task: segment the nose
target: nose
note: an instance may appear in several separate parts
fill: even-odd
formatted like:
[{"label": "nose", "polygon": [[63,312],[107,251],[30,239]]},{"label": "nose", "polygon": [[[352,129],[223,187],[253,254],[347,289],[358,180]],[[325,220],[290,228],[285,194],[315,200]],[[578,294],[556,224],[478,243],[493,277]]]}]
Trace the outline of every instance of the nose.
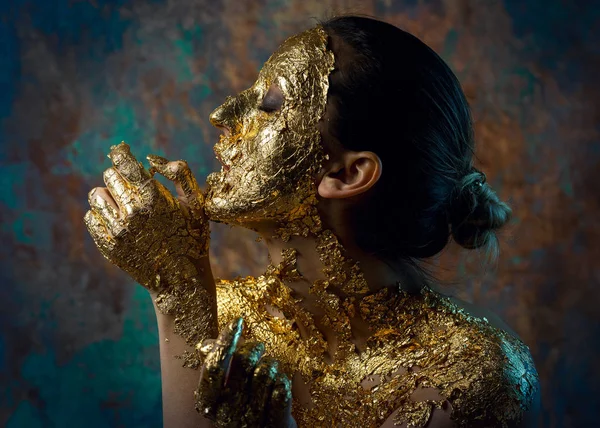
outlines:
[{"label": "nose", "polygon": [[230,136],[231,130],[226,124],[222,113],[223,105],[215,110],[209,115],[209,119],[212,125],[222,131],[225,136]]},{"label": "nose", "polygon": [[224,105],[221,105],[221,106],[217,108],[209,115],[209,119],[212,125],[218,128],[224,127],[224,120],[223,115]]},{"label": "nose", "polygon": [[225,135],[229,135],[235,125],[236,116],[237,110],[236,105],[237,103],[235,97],[227,97],[224,103],[213,111],[209,116],[209,119],[212,125],[224,131]]},{"label": "nose", "polygon": [[209,115],[209,119],[212,125],[222,131],[225,136],[230,136],[231,130],[226,124],[223,116],[224,104],[216,109]]}]

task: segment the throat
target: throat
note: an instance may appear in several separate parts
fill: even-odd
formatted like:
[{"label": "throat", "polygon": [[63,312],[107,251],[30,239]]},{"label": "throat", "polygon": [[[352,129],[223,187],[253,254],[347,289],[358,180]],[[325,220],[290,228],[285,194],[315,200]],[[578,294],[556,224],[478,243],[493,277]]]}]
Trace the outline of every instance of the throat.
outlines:
[{"label": "throat", "polygon": [[[281,294],[289,294],[290,300],[280,299],[280,305],[285,307],[272,307],[266,309],[274,316],[282,316],[293,322],[303,340],[308,341],[315,340],[315,336],[320,336],[324,342],[322,349],[325,362],[332,364],[337,360],[342,359],[350,353],[360,353],[366,349],[367,341],[372,334],[368,324],[361,318],[359,305],[364,297],[371,294],[371,290],[357,262],[347,257],[343,248],[333,233],[329,231],[325,231],[312,239],[291,239],[289,243],[281,249],[277,257],[272,257],[271,262],[266,274],[276,276],[285,289]],[[284,304],[286,300],[291,306]]]},{"label": "throat", "polygon": [[303,207],[304,214],[293,221],[254,224],[251,228],[258,232],[268,247],[270,264],[265,275],[276,277],[283,288],[273,301],[277,311],[294,324],[303,340],[322,342],[320,346],[327,360],[333,361],[351,353],[360,353],[367,348],[367,343],[372,334],[372,328],[361,313],[361,303],[365,297],[372,295],[383,289],[397,289],[403,278],[389,265],[355,247],[343,246],[342,241],[351,243],[352,239],[340,239],[331,229],[324,229],[315,206]]}]

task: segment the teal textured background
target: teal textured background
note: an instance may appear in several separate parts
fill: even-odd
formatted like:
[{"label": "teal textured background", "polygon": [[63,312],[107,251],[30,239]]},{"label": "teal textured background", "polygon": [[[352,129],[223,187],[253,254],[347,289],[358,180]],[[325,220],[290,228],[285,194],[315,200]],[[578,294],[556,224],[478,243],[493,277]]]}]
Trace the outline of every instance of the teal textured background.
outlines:
[{"label": "teal textured background", "polygon": [[[313,17],[322,18],[337,12],[366,12],[414,33],[440,53],[457,73],[470,100],[476,121],[479,164],[500,194],[514,205],[516,217],[501,241],[503,252],[496,271],[479,271],[472,260],[451,250],[442,257],[440,277],[460,282],[455,293],[498,312],[530,346],[541,376],[545,427],[595,427],[600,375],[596,360],[600,347],[600,317],[597,310],[600,279],[600,227],[597,219],[600,206],[600,87],[600,6],[592,1],[512,0],[301,1],[267,0],[254,1],[14,0],[0,4],[0,306],[0,425],[10,427],[157,427],[162,425],[157,332],[151,303],[144,290],[106,262],[96,250],[82,223],[90,188],[102,185],[101,172],[110,165],[106,155],[111,145],[126,140],[138,157],[150,153],[186,159],[201,180],[217,166],[211,149],[218,133],[208,124],[207,115],[227,96],[251,85],[262,63],[284,38],[314,24]],[[265,252],[250,232],[214,226],[212,254],[217,277],[256,272],[265,262]]]}]

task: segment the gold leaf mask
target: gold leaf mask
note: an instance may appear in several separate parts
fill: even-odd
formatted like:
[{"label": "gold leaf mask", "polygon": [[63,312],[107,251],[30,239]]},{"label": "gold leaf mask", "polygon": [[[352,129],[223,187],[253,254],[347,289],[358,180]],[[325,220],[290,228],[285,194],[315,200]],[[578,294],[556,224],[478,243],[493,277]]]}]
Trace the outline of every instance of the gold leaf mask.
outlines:
[{"label": "gold leaf mask", "polygon": [[[213,124],[227,129],[226,135],[222,135],[214,150],[224,166],[223,171],[210,174],[207,179],[208,187],[206,202],[206,211],[211,220],[239,224],[267,220],[273,220],[284,223],[299,216],[298,211],[305,205],[313,205],[316,192],[314,181],[324,158],[318,124],[324,113],[327,98],[328,78],[334,62],[333,53],[327,49],[327,35],[322,27],[316,27],[287,39],[266,62],[253,86],[234,97],[228,97],[225,102],[211,114],[210,119]],[[270,111],[263,106],[263,101],[270,89],[275,90],[282,101],[276,110]]]}]

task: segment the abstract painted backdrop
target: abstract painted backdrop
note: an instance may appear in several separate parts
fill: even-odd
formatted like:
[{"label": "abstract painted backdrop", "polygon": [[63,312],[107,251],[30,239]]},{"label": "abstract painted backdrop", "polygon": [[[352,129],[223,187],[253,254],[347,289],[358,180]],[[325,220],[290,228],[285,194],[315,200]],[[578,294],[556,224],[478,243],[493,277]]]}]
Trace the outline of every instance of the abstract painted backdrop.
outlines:
[{"label": "abstract painted backdrop", "polygon": [[[144,290],[100,257],[82,223],[90,188],[102,185],[101,172],[110,165],[106,155],[111,145],[125,139],[142,159],[148,152],[187,160],[201,181],[218,166],[211,149],[218,136],[206,117],[226,97],[251,85],[261,64],[285,37],[313,25],[315,20],[340,12],[364,13],[384,19],[419,36],[447,60],[465,87],[476,121],[479,165],[500,194],[511,202],[517,215],[502,239],[502,254],[496,269],[481,270],[471,257],[447,257],[451,262],[439,276],[455,281],[454,293],[498,312],[530,346],[541,377],[543,393],[543,427],[598,427],[600,326],[598,290],[600,283],[600,80],[600,5],[591,1],[527,0],[383,0],[379,1],[191,0],[3,0],[0,9],[0,425],[10,427],[160,427],[161,407],[157,332],[151,303]],[[213,229],[213,257],[216,276],[256,273],[266,260],[265,250],[251,233],[217,225]]]}]

